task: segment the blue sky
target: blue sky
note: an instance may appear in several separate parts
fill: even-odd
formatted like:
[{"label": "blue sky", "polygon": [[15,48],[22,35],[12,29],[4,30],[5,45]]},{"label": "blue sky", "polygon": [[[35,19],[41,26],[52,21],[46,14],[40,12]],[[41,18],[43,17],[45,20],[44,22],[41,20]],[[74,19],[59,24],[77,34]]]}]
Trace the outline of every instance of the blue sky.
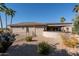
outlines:
[{"label": "blue sky", "polygon": [[[76,13],[72,12],[73,8],[74,8],[75,4],[71,3],[56,3],[58,4],[54,3],[50,3],[46,4],[47,3],[42,4],[38,3],[34,4],[33,2],[32,4],[26,3],[21,4],[23,3],[9,3],[5,5],[9,6],[7,7],[14,9],[16,12],[16,14],[14,18],[13,19],[13,23],[26,22],[40,22],[47,23],[52,22],[50,23],[56,22],[60,22],[60,17],[64,16],[66,18],[66,22],[71,22],[75,14]],[[5,26],[5,18],[3,14],[2,15],[3,23]],[[10,23],[10,19],[8,16],[8,25]]]}]

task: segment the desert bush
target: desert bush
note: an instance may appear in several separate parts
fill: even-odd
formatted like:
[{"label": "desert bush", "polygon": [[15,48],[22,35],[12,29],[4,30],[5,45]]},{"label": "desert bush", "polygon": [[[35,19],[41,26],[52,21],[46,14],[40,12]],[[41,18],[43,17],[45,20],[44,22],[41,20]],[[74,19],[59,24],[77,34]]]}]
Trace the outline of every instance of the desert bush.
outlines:
[{"label": "desert bush", "polygon": [[78,40],[74,37],[69,38],[69,39],[63,35],[60,37],[62,37],[64,45],[67,45],[65,46],[73,48],[77,46]]},{"label": "desert bush", "polygon": [[12,43],[14,42],[15,38],[14,34],[9,33],[7,32],[8,33],[2,32],[4,33],[0,33],[0,46],[3,46],[1,47],[0,48],[0,52],[5,52]]},{"label": "desert bush", "polygon": [[0,44],[0,53],[4,53],[5,51],[5,49],[1,43]]},{"label": "desert bush", "polygon": [[4,32],[2,31],[4,30],[0,29],[0,33]]},{"label": "desert bush", "polygon": [[32,41],[32,36],[29,36],[24,39],[27,41]]},{"label": "desert bush", "polygon": [[71,40],[65,40],[64,43],[65,45],[72,48],[76,47],[77,44]]},{"label": "desert bush", "polygon": [[37,52],[42,55],[48,55],[50,50],[50,45],[45,42],[40,42],[38,45],[38,47]]},{"label": "desert bush", "polygon": [[13,42],[8,42],[6,41],[1,43],[4,49],[7,49],[12,43]]}]

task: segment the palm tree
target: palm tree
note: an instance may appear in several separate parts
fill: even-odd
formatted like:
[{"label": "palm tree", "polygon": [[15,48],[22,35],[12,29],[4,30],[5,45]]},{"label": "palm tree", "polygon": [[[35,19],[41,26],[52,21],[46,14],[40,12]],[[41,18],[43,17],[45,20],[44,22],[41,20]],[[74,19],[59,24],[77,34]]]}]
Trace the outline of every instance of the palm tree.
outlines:
[{"label": "palm tree", "polygon": [[10,12],[12,12],[8,9],[10,8],[7,8],[4,4],[4,11],[5,15],[6,25],[6,31],[7,29],[7,16],[10,16]]},{"label": "palm tree", "polygon": [[[12,20],[15,15],[15,12],[17,11],[15,11],[10,8],[8,8],[6,12],[7,17],[8,16],[11,16],[11,20],[10,25],[12,24]],[[12,29],[10,29],[10,30],[12,34]],[[6,28],[7,28],[7,27],[6,26]]]},{"label": "palm tree", "polygon": [[79,10],[79,4],[75,5],[75,7],[73,9],[73,11],[77,13],[75,16],[75,18],[73,22],[73,25],[72,32],[77,33],[79,32],[78,29],[79,31],[78,25],[79,27],[79,14],[78,16]]},{"label": "palm tree", "polygon": [[[0,3],[0,12],[1,12],[5,13],[5,17],[6,25],[6,30],[7,28],[7,16],[11,16],[11,23],[9,24],[12,24],[12,20],[14,16],[16,11],[12,10],[12,9],[7,7],[4,3]],[[1,28],[3,28],[1,17],[0,15]]]},{"label": "palm tree", "polygon": [[11,16],[11,20],[10,24],[12,24],[13,17],[15,16],[15,12],[17,11],[15,11],[10,8],[9,9],[9,16]]},{"label": "palm tree", "polygon": [[[60,22],[62,23],[63,27],[65,25],[63,24],[65,21],[66,19],[63,17],[61,17]],[[64,32],[64,27],[63,28],[62,26],[61,30]]]},{"label": "palm tree", "polygon": [[[1,13],[4,12],[4,10],[3,5],[5,4],[1,3],[0,4],[0,11]],[[3,25],[1,17],[1,14],[0,15],[0,19],[1,29],[3,29]]]},{"label": "palm tree", "polygon": [[3,11],[5,14],[5,18],[6,20],[5,19],[6,23],[6,30],[7,28],[7,19],[8,9],[5,5],[4,3],[0,3],[1,7],[2,5]]},{"label": "palm tree", "polygon": [[60,22],[63,23],[65,22],[65,18],[63,17],[61,17]]}]

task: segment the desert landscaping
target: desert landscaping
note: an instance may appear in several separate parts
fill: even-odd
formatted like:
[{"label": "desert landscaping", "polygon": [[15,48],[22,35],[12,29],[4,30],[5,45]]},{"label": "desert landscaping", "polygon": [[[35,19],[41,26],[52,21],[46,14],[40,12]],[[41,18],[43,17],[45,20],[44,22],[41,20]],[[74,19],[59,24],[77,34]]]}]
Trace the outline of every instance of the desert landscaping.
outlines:
[{"label": "desert landscaping", "polygon": [[[76,48],[74,48],[65,46],[63,42],[63,38],[62,40],[60,35],[58,36],[56,37],[58,38],[48,38],[41,36],[43,37],[38,36],[40,37],[34,37],[31,42],[29,42],[24,39],[24,35],[18,35],[20,36],[16,36],[16,40],[14,42],[9,48],[5,54],[1,54],[3,55],[16,56],[27,56],[25,55],[30,56],[30,55],[33,56],[40,56],[40,54],[38,54],[37,49],[37,45],[41,42],[45,42],[49,44],[50,46],[51,44],[51,48],[49,53],[48,56],[65,56],[74,55],[78,55],[79,51],[78,53],[79,48],[74,47]],[[53,46],[53,50],[52,48]],[[54,49],[55,47],[55,51]],[[61,33],[60,32],[60,34],[61,34]]]}]

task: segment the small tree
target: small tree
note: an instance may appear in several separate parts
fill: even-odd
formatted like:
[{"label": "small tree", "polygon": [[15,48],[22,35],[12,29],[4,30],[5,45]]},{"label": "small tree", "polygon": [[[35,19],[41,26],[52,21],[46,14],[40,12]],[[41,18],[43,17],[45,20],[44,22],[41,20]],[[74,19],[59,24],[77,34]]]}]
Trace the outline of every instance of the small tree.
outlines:
[{"label": "small tree", "polygon": [[79,16],[76,16],[74,20],[73,25],[72,32],[78,34],[79,34]]},{"label": "small tree", "polygon": [[79,4],[75,5],[75,6],[73,10],[76,14],[77,12],[77,14],[73,22],[73,26],[72,31],[74,33],[79,34],[79,14],[78,16],[79,10]]}]

